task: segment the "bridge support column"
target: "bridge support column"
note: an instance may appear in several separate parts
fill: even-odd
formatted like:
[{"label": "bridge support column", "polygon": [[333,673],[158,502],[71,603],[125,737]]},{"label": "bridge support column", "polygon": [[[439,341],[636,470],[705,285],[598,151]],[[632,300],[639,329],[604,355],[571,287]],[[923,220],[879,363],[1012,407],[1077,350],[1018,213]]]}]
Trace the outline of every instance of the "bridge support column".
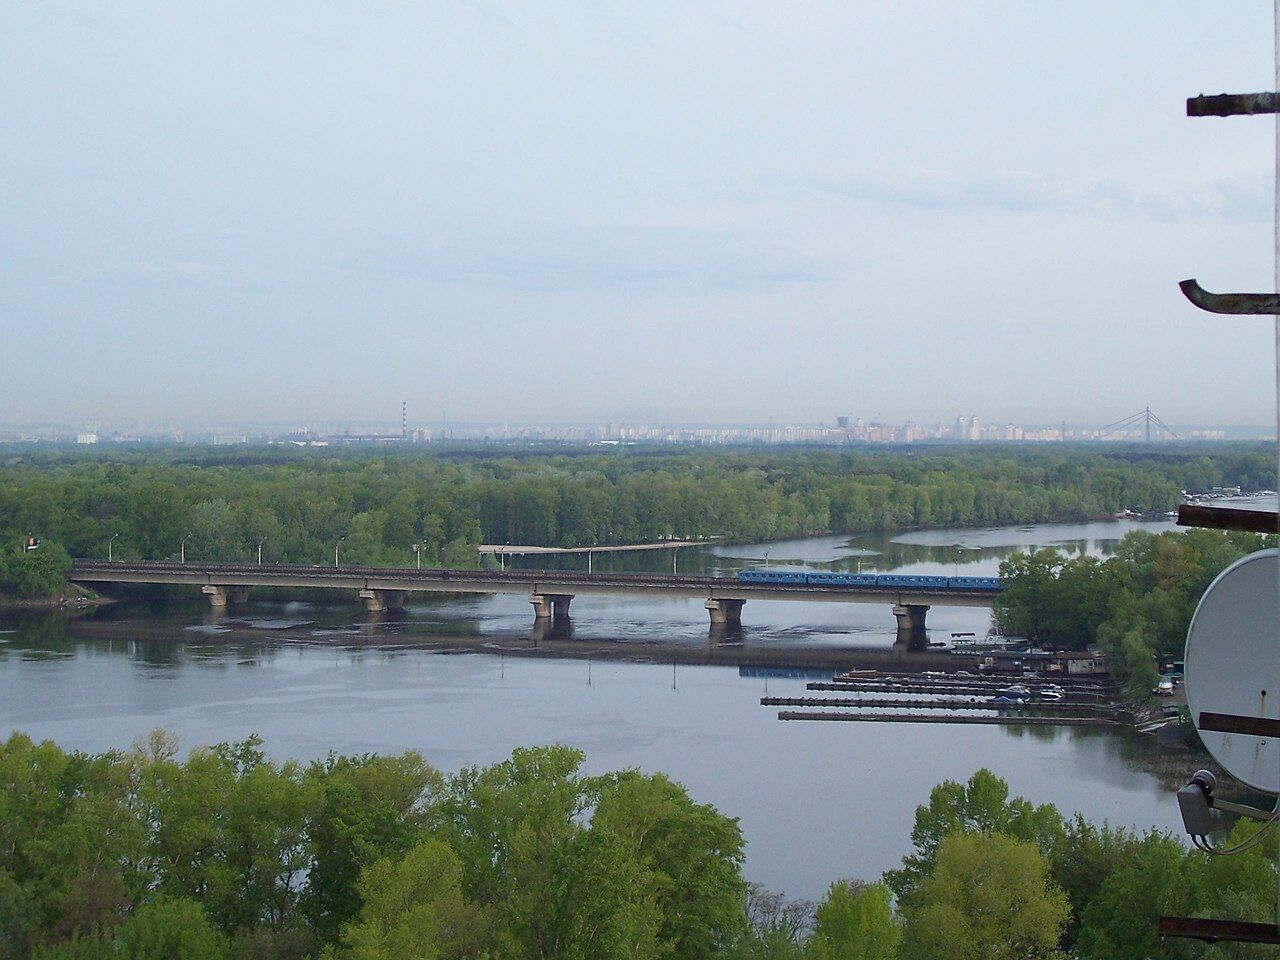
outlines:
[{"label": "bridge support column", "polygon": [[895,643],[904,645],[910,650],[922,650],[927,647],[926,614],[930,607],[924,604],[895,604],[892,609],[897,622],[897,634]]},{"label": "bridge support column", "polygon": [[230,604],[241,605],[247,602],[250,588],[246,586],[233,586],[229,587],[207,584],[202,587],[202,593],[207,596],[212,608],[225,608]]},{"label": "bridge support column", "polygon": [[371,613],[378,613],[390,610],[398,610],[403,609],[406,591],[398,590],[364,589],[359,592],[359,597],[365,601],[366,610]]},{"label": "bridge support column", "polygon": [[546,594],[536,593],[530,595],[528,599],[533,606],[536,620],[550,620],[560,621],[569,619],[570,604],[575,595],[567,594]]},{"label": "bridge support column", "polygon": [[709,614],[712,627],[741,627],[741,612],[746,600],[736,599],[707,599],[704,604]]}]

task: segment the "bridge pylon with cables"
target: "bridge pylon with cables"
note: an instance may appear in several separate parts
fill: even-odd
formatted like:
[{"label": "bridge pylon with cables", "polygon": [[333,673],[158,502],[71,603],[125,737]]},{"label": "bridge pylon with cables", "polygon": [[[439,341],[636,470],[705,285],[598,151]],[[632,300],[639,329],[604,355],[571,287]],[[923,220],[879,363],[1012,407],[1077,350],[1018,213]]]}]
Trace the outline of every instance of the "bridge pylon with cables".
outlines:
[{"label": "bridge pylon with cables", "polygon": [[1166,436],[1175,440],[1183,439],[1146,406],[1142,411],[1102,427],[1098,431],[1098,439],[1105,439],[1108,434],[1115,434],[1127,429],[1142,426],[1144,433],[1144,441],[1149,443],[1152,439],[1152,427],[1154,426]]}]

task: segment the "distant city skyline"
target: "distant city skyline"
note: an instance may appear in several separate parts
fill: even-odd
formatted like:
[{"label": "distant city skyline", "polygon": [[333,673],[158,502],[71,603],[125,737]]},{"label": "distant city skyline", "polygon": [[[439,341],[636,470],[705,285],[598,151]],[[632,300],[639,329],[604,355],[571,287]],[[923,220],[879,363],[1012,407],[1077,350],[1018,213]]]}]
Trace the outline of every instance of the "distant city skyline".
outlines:
[{"label": "distant city skyline", "polygon": [[[466,419],[423,421],[408,417],[407,410],[402,420],[345,418],[334,421],[197,424],[0,424],[0,443],[37,441],[86,444],[133,442],[219,443],[297,443],[315,446],[333,443],[404,441],[423,443],[456,440],[547,440],[573,442],[802,443],[1024,442],[1137,441],[1147,437],[1143,421],[1098,424],[987,421],[974,414],[919,423],[912,421],[882,421],[841,414],[822,423],[776,417],[764,422],[722,422],[676,421],[665,423],[618,421],[545,422],[504,420],[492,422]],[[1178,424],[1153,426],[1149,434],[1152,441],[1274,439],[1275,429],[1266,425]]]},{"label": "distant city skyline", "polygon": [[417,411],[455,411],[477,421],[765,422],[770,415],[817,424],[838,408],[882,422],[929,422],[955,406],[993,421],[1104,423],[1150,403],[1170,423],[1242,424],[1271,422],[1274,373],[1269,321],[1207,317],[1182,299],[1177,281],[1196,276],[1212,291],[1266,290],[1272,282],[1272,130],[1262,122],[1187,119],[1183,101],[1198,92],[1271,88],[1271,7],[1256,0],[1153,17],[1149,8],[1081,0],[1067,9],[1008,1],[843,3],[457,4],[165,4],[120,0],[108,5],[9,4],[0,38],[0,101],[10,134],[0,141],[0,330],[8,361],[0,385],[0,418],[20,423],[374,421],[406,397]]}]

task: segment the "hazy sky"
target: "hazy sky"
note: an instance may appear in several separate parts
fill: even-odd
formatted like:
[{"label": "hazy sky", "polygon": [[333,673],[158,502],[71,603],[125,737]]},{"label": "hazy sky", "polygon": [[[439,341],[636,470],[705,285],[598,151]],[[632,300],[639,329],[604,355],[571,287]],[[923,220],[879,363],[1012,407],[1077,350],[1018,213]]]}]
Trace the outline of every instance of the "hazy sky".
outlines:
[{"label": "hazy sky", "polygon": [[1211,291],[1264,291],[1272,286],[1272,119],[1186,119],[1186,96],[1272,88],[1271,4],[947,2],[409,3],[28,3],[6,0],[0,32],[0,257],[0,421],[397,419],[404,398],[414,419],[680,421],[827,420],[837,415],[929,420],[973,413],[985,420],[1111,422],[1148,404],[1168,422],[1266,423],[1274,417],[1270,321],[1205,315],[1182,300],[1176,281],[1194,275]]}]

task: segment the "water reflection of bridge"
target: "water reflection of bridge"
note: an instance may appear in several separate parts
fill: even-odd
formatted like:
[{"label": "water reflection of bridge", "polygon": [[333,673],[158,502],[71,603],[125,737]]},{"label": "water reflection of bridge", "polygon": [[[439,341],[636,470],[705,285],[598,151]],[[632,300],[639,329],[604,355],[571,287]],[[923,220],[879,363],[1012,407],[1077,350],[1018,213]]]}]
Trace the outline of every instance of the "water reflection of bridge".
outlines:
[{"label": "water reflection of bridge", "polygon": [[431,569],[187,563],[111,562],[75,559],[68,579],[81,584],[110,588],[131,585],[197,586],[215,608],[244,603],[253,587],[354,590],[372,614],[402,608],[409,593],[526,593],[538,622],[568,622],[570,602],[578,595],[662,596],[702,599],[714,630],[740,628],[743,605],[749,600],[771,600],[890,604],[897,622],[897,641],[917,650],[926,645],[925,619],[929,606],[989,606],[998,591],[933,587],[832,586],[816,584],[746,583],[733,578],[672,575],[510,570],[504,572]]}]

